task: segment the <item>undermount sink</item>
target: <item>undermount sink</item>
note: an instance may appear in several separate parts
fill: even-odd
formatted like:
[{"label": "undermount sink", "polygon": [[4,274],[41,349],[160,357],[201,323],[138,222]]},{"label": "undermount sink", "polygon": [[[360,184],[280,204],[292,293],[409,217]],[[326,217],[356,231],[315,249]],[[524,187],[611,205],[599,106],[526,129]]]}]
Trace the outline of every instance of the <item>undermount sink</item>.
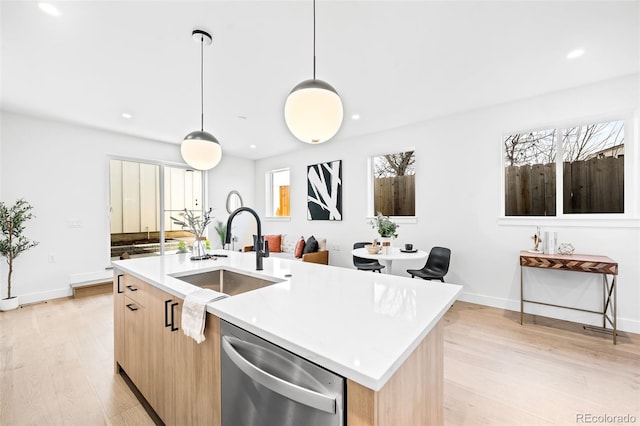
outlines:
[{"label": "undermount sink", "polygon": [[261,278],[258,278],[227,270],[222,269],[220,270],[212,271],[182,276],[173,276],[176,278],[202,288],[206,288],[232,296],[265,287],[281,281],[273,281]]}]

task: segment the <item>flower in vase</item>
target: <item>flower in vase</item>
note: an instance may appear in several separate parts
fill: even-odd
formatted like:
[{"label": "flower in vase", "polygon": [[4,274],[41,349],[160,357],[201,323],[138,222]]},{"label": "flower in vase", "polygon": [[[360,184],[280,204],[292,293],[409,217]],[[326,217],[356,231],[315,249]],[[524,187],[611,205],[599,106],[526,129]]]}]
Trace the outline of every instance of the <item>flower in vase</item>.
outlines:
[{"label": "flower in vase", "polygon": [[212,217],[212,208],[206,211],[203,211],[202,217],[195,215],[193,211],[187,210],[186,207],[180,215],[184,217],[184,221],[173,217],[170,217],[176,225],[180,226],[184,229],[194,234],[196,241],[202,238],[207,227],[211,221]]}]

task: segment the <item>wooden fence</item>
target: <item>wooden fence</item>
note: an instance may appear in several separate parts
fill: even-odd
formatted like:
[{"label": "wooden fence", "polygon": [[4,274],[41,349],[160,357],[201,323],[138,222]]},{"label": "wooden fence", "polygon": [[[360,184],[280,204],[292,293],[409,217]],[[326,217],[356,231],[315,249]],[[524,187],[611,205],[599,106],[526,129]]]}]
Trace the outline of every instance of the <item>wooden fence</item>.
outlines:
[{"label": "wooden fence", "polygon": [[[566,162],[563,166],[563,213],[624,213],[624,156],[615,157],[598,158],[582,161]],[[555,163],[505,167],[505,215],[510,216],[556,216],[556,180]]]},{"label": "wooden fence", "polygon": [[380,211],[383,215],[390,216],[415,216],[415,175],[402,176],[381,178],[374,178],[374,208],[376,213]]}]

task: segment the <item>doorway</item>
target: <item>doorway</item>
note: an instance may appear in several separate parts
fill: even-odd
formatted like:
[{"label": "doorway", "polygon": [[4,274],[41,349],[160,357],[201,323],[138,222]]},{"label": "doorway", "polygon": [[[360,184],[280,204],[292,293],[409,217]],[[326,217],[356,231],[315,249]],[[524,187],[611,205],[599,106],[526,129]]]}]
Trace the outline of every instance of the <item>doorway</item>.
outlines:
[{"label": "doorway", "polygon": [[110,235],[111,259],[156,256],[177,251],[179,247],[191,245],[194,239],[193,234],[173,223],[171,216],[176,217],[186,209],[195,213],[204,211],[204,173],[200,171],[178,166],[172,166],[132,160],[110,159]]}]

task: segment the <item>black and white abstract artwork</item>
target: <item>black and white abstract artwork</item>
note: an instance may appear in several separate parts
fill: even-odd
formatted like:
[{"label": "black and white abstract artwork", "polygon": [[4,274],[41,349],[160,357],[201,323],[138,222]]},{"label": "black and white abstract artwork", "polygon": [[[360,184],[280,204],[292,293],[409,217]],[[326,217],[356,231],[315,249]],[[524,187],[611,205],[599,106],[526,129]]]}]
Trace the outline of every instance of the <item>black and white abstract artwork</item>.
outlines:
[{"label": "black and white abstract artwork", "polygon": [[308,185],[307,208],[309,220],[327,220],[338,221],[342,220],[342,189],[341,166],[341,160],[334,161],[307,166],[307,181]]}]

